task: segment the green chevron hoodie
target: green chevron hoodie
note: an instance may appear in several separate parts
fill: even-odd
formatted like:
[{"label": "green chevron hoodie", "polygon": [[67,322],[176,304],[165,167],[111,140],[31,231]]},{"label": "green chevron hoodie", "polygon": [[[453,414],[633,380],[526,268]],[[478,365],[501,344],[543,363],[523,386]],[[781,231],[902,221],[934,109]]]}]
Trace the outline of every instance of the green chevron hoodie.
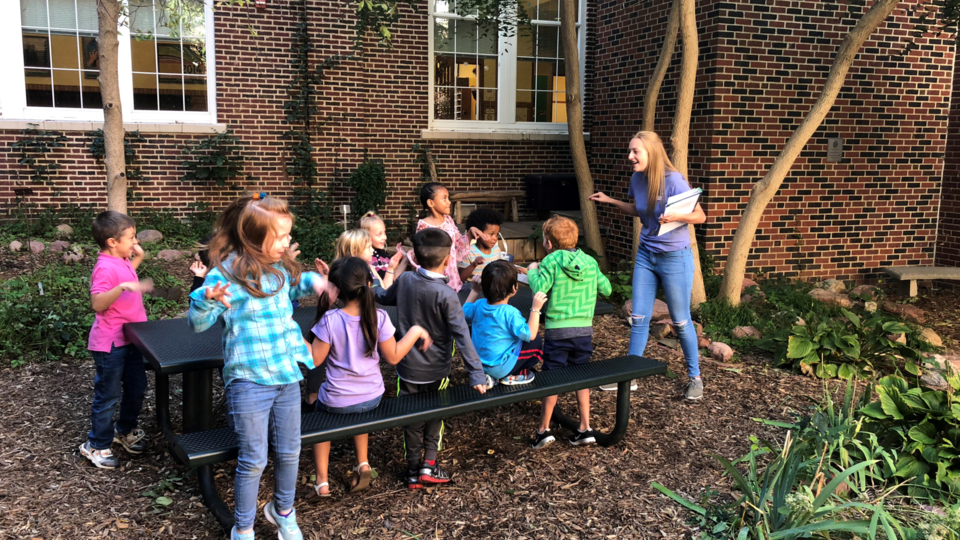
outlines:
[{"label": "green chevron hoodie", "polygon": [[605,296],[611,295],[612,289],[609,280],[603,275],[594,259],[577,248],[576,250],[556,250],[545,257],[537,269],[529,270],[528,275],[529,284],[533,291],[547,293],[549,297],[546,313],[546,329],[592,327],[598,292]]}]

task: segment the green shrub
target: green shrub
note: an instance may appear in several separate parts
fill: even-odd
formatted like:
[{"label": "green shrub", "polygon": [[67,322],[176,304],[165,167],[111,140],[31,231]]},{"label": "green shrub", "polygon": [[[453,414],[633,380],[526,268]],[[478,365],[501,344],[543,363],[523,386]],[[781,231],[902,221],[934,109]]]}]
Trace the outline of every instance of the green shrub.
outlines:
[{"label": "green shrub", "polygon": [[742,303],[736,306],[731,305],[725,298],[715,298],[701,304],[698,308],[696,319],[703,325],[704,333],[714,339],[733,340],[732,333],[733,329],[739,326],[747,326],[755,324],[759,318],[751,305]]},{"label": "green shrub", "polygon": [[302,252],[298,260],[302,260],[310,267],[314,258],[320,258],[328,262],[332,261],[336,240],[343,231],[343,226],[334,219],[332,210],[325,193],[311,190],[309,196],[305,196],[303,203],[292,208],[296,218],[292,232],[293,242],[299,243],[298,249]]},{"label": "green shrub", "polygon": [[163,245],[182,247],[191,246],[210,233],[216,220],[217,214],[211,210],[209,204],[201,202],[196,202],[188,205],[192,210],[185,219],[178,218],[172,210],[147,208],[131,213],[136,222],[138,231],[150,229],[157,230],[163,234],[164,238]]},{"label": "green shrub", "polygon": [[244,162],[244,158],[241,151],[240,139],[229,128],[224,132],[188,143],[181,148],[184,156],[181,166],[187,170],[181,180],[197,183],[213,183],[220,187],[226,186],[227,181],[234,178],[244,179],[242,172]]},{"label": "green shrub", "polygon": [[31,239],[54,240],[57,236],[57,226],[61,224],[69,225],[75,230],[71,242],[93,243],[92,232],[92,222],[99,211],[93,207],[76,205],[65,205],[58,208],[49,207],[41,208],[36,205],[26,203],[22,203],[8,210],[5,216],[2,233],[7,237],[24,240]]},{"label": "green shrub", "polygon": [[355,194],[351,201],[351,211],[355,219],[370,211],[377,212],[384,207],[388,193],[385,167],[380,159],[367,160],[356,169],[346,181],[346,184],[354,190]]}]

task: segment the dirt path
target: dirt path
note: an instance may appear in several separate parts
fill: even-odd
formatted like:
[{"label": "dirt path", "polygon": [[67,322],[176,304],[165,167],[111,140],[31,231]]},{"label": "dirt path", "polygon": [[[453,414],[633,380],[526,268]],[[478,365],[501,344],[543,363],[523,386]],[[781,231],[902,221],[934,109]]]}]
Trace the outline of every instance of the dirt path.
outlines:
[{"label": "dirt path", "polygon": [[[783,434],[750,418],[785,419],[787,411],[807,408],[822,395],[822,383],[784,373],[753,361],[736,366],[736,372],[705,360],[706,398],[698,404],[679,399],[685,380],[683,364],[678,352],[652,345],[646,354],[665,361],[680,378],[659,377],[643,380],[632,399],[631,426],[624,442],[612,448],[575,448],[562,441],[535,452],[526,443],[538,423],[539,404],[532,402],[450,419],[441,461],[457,482],[445,488],[406,492],[398,475],[403,465],[400,429],[372,434],[370,462],[381,473],[372,490],[359,497],[343,498],[337,485],[334,497],[314,506],[299,501],[296,508],[306,538],[669,538],[682,538],[690,533],[677,506],[649,486],[655,480],[684,494],[697,495],[708,485],[727,491],[712,453],[735,459],[747,451],[751,434],[778,440]],[[91,467],[77,452],[88,428],[93,374],[92,362],[79,364],[45,363],[0,373],[0,538],[76,539],[81,538],[221,538],[224,534],[200,502],[193,478],[165,450],[154,419],[152,382],[142,425],[152,436],[152,451],[131,460],[125,453],[122,470],[102,471]],[[629,327],[619,320],[608,316],[597,321],[597,359],[625,353]],[[615,403],[613,394],[597,392],[593,396],[593,428],[611,428]],[[351,442],[335,442],[330,464],[333,478],[347,471],[354,461]],[[218,485],[228,505],[232,505],[233,462],[219,468]],[[261,505],[272,491],[272,474],[268,468],[261,490]],[[314,473],[308,451],[301,458],[302,481]],[[258,516],[258,537],[273,538],[275,531]],[[165,493],[173,502],[164,508],[143,492]],[[560,401],[572,410],[569,397]]]}]

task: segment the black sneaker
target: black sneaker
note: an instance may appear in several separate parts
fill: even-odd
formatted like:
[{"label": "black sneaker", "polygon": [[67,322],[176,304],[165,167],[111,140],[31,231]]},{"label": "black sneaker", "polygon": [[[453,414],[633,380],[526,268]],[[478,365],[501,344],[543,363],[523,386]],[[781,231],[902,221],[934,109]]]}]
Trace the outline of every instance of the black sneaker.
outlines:
[{"label": "black sneaker", "polygon": [[570,443],[575,446],[587,445],[596,443],[595,436],[593,430],[581,431],[577,430],[569,439]]},{"label": "black sneaker", "polygon": [[541,433],[538,429],[535,433],[535,437],[531,440],[531,444],[534,449],[539,449],[544,447],[554,442],[555,442],[555,438],[552,434],[549,429],[544,431]]},{"label": "black sneaker", "polygon": [[445,484],[451,482],[451,477],[434,461],[432,462],[424,461],[419,471],[419,481],[423,484]]},{"label": "black sneaker", "polygon": [[420,489],[424,487],[423,483],[419,479],[418,469],[407,470],[405,477],[405,480],[407,488],[412,490],[416,489]]}]

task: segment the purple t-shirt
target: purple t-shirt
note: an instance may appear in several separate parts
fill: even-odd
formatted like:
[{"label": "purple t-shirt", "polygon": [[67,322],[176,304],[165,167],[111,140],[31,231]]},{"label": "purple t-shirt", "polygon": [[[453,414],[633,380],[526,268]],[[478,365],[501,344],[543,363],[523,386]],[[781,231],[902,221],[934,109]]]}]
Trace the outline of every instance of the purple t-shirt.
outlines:
[{"label": "purple t-shirt", "polygon": [[644,172],[635,172],[631,178],[628,196],[634,198],[636,209],[643,226],[640,242],[649,252],[659,253],[677,251],[690,245],[689,235],[687,227],[680,227],[662,236],[657,236],[659,229],[659,218],[663,214],[667,198],[691,190],[690,186],[678,171],[667,171],[665,177],[665,197],[657,200],[653,213],[647,213],[647,179]]},{"label": "purple t-shirt", "polygon": [[[366,352],[367,346],[360,323],[360,317],[347,315],[339,308],[327,312],[312,330],[317,339],[332,346],[326,361],[326,380],[319,389],[318,398],[322,403],[330,407],[346,407],[366,402],[382,395],[385,391],[379,364],[379,352],[375,349],[369,356]],[[395,329],[386,312],[378,309],[378,343],[394,338]]]}]

